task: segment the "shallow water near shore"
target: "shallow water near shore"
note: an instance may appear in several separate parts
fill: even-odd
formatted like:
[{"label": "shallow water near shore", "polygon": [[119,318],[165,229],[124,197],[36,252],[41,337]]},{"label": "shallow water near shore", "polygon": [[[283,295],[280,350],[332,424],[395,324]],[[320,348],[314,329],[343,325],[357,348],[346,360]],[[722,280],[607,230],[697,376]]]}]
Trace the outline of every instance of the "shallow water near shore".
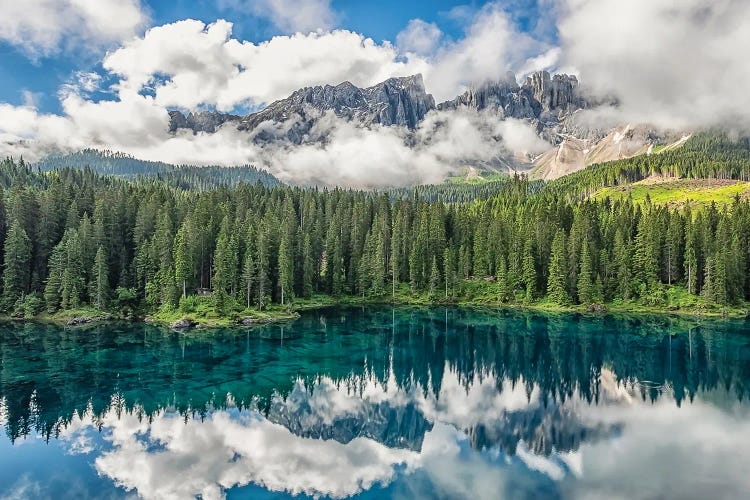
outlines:
[{"label": "shallow water near shore", "polygon": [[295,322],[253,328],[179,332],[149,325],[111,325],[82,329],[32,324],[0,323],[0,498],[223,498],[587,498],[740,498],[750,492],[749,453],[742,444],[750,438],[750,323],[740,320],[695,322],[667,318],[563,315],[463,308],[396,308],[371,306],[307,311]]}]

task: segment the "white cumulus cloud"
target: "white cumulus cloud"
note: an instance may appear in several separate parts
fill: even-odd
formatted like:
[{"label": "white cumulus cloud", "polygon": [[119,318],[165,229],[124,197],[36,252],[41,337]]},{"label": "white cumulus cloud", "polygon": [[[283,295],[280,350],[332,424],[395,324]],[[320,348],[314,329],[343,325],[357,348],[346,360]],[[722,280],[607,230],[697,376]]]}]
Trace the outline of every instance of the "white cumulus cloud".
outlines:
[{"label": "white cumulus cloud", "polygon": [[34,57],[47,56],[58,53],[61,49],[79,45],[99,45],[119,42],[134,36],[138,30],[146,24],[147,16],[139,0],[0,0],[0,39],[19,46],[21,50]]},{"label": "white cumulus cloud", "polygon": [[745,87],[750,78],[750,65],[747,61],[750,44],[750,3],[745,0],[664,0],[660,1],[644,0],[563,0],[562,14],[558,21],[562,63],[577,68],[583,84],[598,94],[617,98],[621,120],[652,123],[673,128],[691,128],[722,125],[750,128],[750,96]]},{"label": "white cumulus cloud", "polygon": [[105,69],[121,77],[118,87],[121,92],[137,93],[147,87],[152,88],[158,103],[165,106],[192,108],[202,105],[214,105],[221,110],[229,110],[242,103],[261,104],[285,97],[300,87],[349,81],[360,86],[372,85],[393,76],[407,76],[425,68],[420,61],[401,61],[395,48],[389,43],[379,44],[359,34],[344,30],[276,37],[258,44],[231,38],[232,24],[223,20],[207,25],[197,20],[185,20],[149,29],[144,37],[132,40],[106,56],[103,63]]}]

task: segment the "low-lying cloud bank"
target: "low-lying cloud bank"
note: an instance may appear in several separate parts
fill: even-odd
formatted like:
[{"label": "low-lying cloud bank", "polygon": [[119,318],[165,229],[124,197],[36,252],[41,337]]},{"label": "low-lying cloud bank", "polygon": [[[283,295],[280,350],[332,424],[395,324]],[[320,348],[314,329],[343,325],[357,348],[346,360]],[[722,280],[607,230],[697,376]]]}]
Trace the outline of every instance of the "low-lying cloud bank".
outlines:
[{"label": "low-lying cloud bank", "polygon": [[[366,126],[339,118],[331,112],[322,115],[309,133],[311,140],[299,146],[284,140],[262,143],[254,141],[259,130],[252,132],[240,131],[229,124],[212,134],[181,131],[173,135],[167,132],[167,123],[158,107],[135,106],[133,111],[151,115],[151,119],[142,121],[136,126],[124,119],[116,123],[92,110],[92,104],[74,97],[68,104],[69,116],[38,115],[33,109],[0,106],[0,121],[4,113],[18,126],[7,136],[6,153],[33,160],[47,152],[56,151],[63,143],[72,151],[98,144],[142,158],[179,164],[237,165],[251,163],[268,170],[285,182],[307,185],[331,185],[372,188],[440,182],[447,176],[479,164],[502,171],[514,168],[501,158],[515,157],[522,158],[541,153],[549,147],[525,121],[511,119],[501,120],[489,113],[461,110],[453,112],[435,111],[428,114],[418,128],[412,132],[402,127]],[[295,119],[282,124],[268,124],[278,135],[293,126]],[[16,139],[23,136],[35,138],[27,143]]]},{"label": "low-lying cloud bank", "polygon": [[[623,3],[616,0],[546,0],[548,17],[537,24],[557,32],[557,38],[521,31],[500,3],[491,3],[468,17],[464,38],[451,41],[435,24],[413,19],[398,36],[395,44],[378,42],[347,30],[323,30],[279,36],[258,44],[232,38],[232,23],[220,20],[208,25],[192,19],[150,28],[142,37],[127,37],[145,19],[136,2],[118,34],[119,47],[108,52],[101,62],[106,75],[78,71],[60,90],[61,115],[41,114],[30,100],[24,107],[0,103],[0,154],[34,159],[50,152],[95,147],[121,151],[146,159],[195,164],[258,164],[291,183],[371,187],[439,181],[466,165],[490,165],[498,169],[509,168],[501,159],[540,153],[549,147],[527,124],[474,112],[430,113],[416,132],[376,126],[369,129],[328,116],[321,118],[314,132],[326,138],[322,143],[256,145],[251,135],[226,127],[214,135],[168,134],[168,108],[233,110],[238,107],[254,109],[306,86],[347,81],[366,87],[394,76],[422,73],[429,92],[440,102],[484,81],[501,79],[509,69],[519,76],[542,68],[577,73],[586,91],[618,106],[585,111],[581,121],[596,127],[629,123],[649,123],[661,128],[683,130],[720,126],[750,132],[750,94],[743,89],[750,76],[744,48],[750,46],[750,3],[740,0],[718,0],[709,4],[697,0],[635,1]],[[18,32],[0,23],[0,39],[32,45],[40,54],[58,51],[64,31],[48,28],[51,38],[42,38],[38,27],[22,16]],[[85,28],[91,20],[83,6],[76,16],[61,16],[70,25]],[[90,96],[100,90],[112,94],[112,99],[96,100]],[[311,27],[278,18],[290,30]],[[321,27],[329,28],[331,15],[321,17]],[[88,38],[100,38],[94,30],[82,29]]]},{"label": "low-lying cloud bank", "polygon": [[621,122],[652,123],[665,128],[686,129],[719,126],[750,132],[750,94],[746,89],[750,76],[750,65],[747,61],[747,49],[750,45],[750,2],[743,0],[718,0],[707,2],[700,0],[633,0],[625,2],[617,0],[560,0],[560,15],[557,21],[561,48],[559,65],[574,68],[584,85],[598,96],[613,96],[619,103],[616,112]]}]

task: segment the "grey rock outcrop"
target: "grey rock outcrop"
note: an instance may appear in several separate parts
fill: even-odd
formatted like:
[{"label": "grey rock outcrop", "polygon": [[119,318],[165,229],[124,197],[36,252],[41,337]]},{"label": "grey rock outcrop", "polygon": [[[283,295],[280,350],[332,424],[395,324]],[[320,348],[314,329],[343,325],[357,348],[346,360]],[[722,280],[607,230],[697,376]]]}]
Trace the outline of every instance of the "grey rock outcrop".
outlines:
[{"label": "grey rock outcrop", "polygon": [[186,129],[199,133],[212,133],[222,127],[232,127],[247,133],[250,140],[260,145],[273,144],[279,142],[289,144],[326,144],[336,127],[326,121],[335,116],[363,128],[375,125],[404,127],[404,141],[410,145],[417,136],[408,132],[415,131],[428,113],[435,109],[448,113],[462,109],[476,110],[501,119],[513,118],[526,121],[539,137],[550,144],[550,150],[532,155],[518,156],[498,143],[497,150],[491,161],[473,160],[472,168],[500,171],[528,170],[539,178],[550,179],[581,169],[595,161],[606,161],[628,157],[645,151],[660,139],[651,136],[631,138],[632,128],[624,132],[609,124],[596,123],[579,111],[604,104],[616,107],[617,103],[612,97],[597,101],[582,90],[576,76],[539,71],[530,75],[520,84],[512,72],[497,80],[485,82],[470,89],[453,99],[436,105],[432,95],[428,94],[421,75],[393,78],[367,88],[360,88],[349,82],[303,88],[257,112],[242,117],[209,111],[185,114],[178,111],[170,111],[170,132]]},{"label": "grey rock outcrop", "polygon": [[254,131],[258,141],[263,142],[284,138],[296,143],[304,142],[315,122],[326,112],[332,112],[338,117],[356,121],[364,125],[380,124],[386,126],[396,125],[414,129],[429,111],[435,109],[434,98],[426,92],[421,74],[407,77],[392,78],[371,87],[362,89],[349,82],[334,85],[307,87],[296,91],[287,98],[274,102],[261,111],[242,117],[206,111],[185,115],[179,111],[170,111],[170,132],[188,128],[194,132],[213,132],[226,123],[236,124],[239,130]]},{"label": "grey rock outcrop", "polygon": [[211,111],[191,112],[186,115],[179,111],[175,110],[169,112],[170,120],[169,127],[169,131],[173,133],[180,129],[187,129],[191,130],[195,133],[202,132],[213,133],[226,122],[239,122],[240,116]]},{"label": "grey rock outcrop", "polygon": [[254,132],[256,142],[268,142],[280,139],[285,139],[297,144],[322,138],[309,136],[313,127],[325,113],[332,112],[337,116],[367,126],[378,124],[386,126],[402,126],[413,131],[429,111],[436,109],[449,111],[465,107],[478,110],[490,110],[498,113],[504,118],[509,117],[541,122],[538,127],[539,131],[562,120],[573,112],[586,106],[586,101],[579,94],[577,77],[566,75],[551,75],[544,70],[530,75],[521,86],[511,71],[502,80],[487,82],[437,106],[432,95],[427,93],[421,75],[393,78],[367,88],[360,88],[349,82],[304,88],[296,91],[287,98],[275,101],[262,110],[243,117],[211,111],[191,112],[186,115],[179,111],[170,111],[170,132],[187,129],[197,132],[213,133],[225,124],[235,126],[240,130]]},{"label": "grey rock outcrop", "polygon": [[529,76],[523,85],[519,86],[513,73],[509,72],[503,80],[491,81],[469,90],[452,100],[437,105],[439,110],[454,110],[464,106],[480,111],[487,110],[499,113],[502,117],[556,122],[571,113],[586,106],[586,100],[579,94],[577,77],[563,74],[551,76],[547,71],[540,71]]},{"label": "grey rock outcrop", "polygon": [[524,87],[525,91],[532,93],[534,100],[540,103],[542,110],[546,112],[566,112],[573,111],[585,107],[585,102],[578,92],[578,81],[575,76],[562,74],[558,74],[553,77],[546,71],[539,71],[527,77]]},{"label": "grey rock outcrop", "polygon": [[178,330],[190,329],[196,326],[196,322],[189,318],[183,318],[171,324],[171,328]]}]

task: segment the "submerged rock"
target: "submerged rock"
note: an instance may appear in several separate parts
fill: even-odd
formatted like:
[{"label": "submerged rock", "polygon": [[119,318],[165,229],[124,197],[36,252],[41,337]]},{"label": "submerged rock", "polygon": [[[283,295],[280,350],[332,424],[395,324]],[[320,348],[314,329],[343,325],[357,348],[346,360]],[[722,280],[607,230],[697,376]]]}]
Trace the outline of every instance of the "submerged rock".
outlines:
[{"label": "submerged rock", "polygon": [[92,318],[88,317],[75,317],[68,320],[67,323],[68,326],[76,326],[90,323],[92,322]]},{"label": "submerged rock", "polygon": [[171,327],[174,329],[187,329],[195,327],[198,324],[190,318],[184,318],[172,323]]}]

